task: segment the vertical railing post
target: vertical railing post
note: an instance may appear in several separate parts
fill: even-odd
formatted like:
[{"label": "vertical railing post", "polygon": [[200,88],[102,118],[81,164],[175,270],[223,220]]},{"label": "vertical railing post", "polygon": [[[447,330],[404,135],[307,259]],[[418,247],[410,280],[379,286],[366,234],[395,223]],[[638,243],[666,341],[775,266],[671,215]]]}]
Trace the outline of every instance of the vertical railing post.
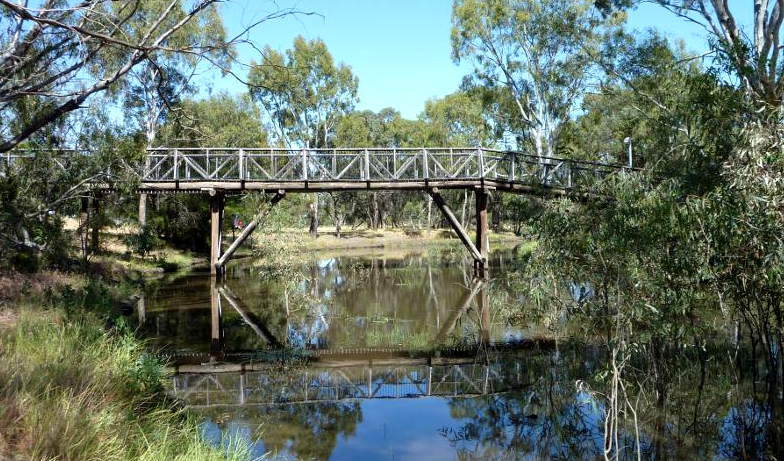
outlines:
[{"label": "vertical railing post", "polygon": [[393,169],[392,174],[393,172],[393,178],[391,179],[398,179],[398,175],[396,157],[396,148],[393,148]]},{"label": "vertical railing post", "polygon": [[484,151],[484,150],[481,146],[477,151],[479,158],[480,178],[484,178],[485,172]]},{"label": "vertical railing post", "polygon": [[368,149],[364,149],[364,179],[367,181],[371,180],[370,179],[370,160],[369,151]]},{"label": "vertical railing post", "polygon": [[568,184],[567,186],[570,190],[573,186],[572,177],[573,173],[573,169],[574,165],[570,162],[567,164],[569,165],[568,172]]},{"label": "vertical railing post", "polygon": [[174,153],[174,160],[173,171],[174,179],[177,180],[179,179],[179,150],[175,148]]},{"label": "vertical railing post", "polygon": [[303,149],[301,155],[302,159],[302,172],[301,174],[302,180],[307,181],[307,149]]},{"label": "vertical railing post", "polygon": [[516,154],[513,150],[513,152],[511,152],[511,169],[510,178],[511,182],[515,182],[515,166],[516,168],[515,161]]},{"label": "vertical railing post", "polygon": [[427,151],[424,147],[422,150],[423,164],[423,175],[424,179],[428,179],[429,175],[428,166],[427,156],[428,158]]},{"label": "vertical railing post", "polygon": [[270,148],[269,153],[271,161],[271,179],[273,178],[277,178],[278,175],[277,170],[277,161],[276,157],[275,152],[272,148]]},{"label": "vertical railing post", "polygon": [[246,177],[244,173],[244,151],[243,149],[239,149],[238,156],[238,167],[239,179],[242,180],[246,179]]},{"label": "vertical railing post", "polygon": [[142,179],[148,179],[150,174],[151,174],[150,169],[150,152],[149,150],[145,150],[145,156],[143,164]]}]

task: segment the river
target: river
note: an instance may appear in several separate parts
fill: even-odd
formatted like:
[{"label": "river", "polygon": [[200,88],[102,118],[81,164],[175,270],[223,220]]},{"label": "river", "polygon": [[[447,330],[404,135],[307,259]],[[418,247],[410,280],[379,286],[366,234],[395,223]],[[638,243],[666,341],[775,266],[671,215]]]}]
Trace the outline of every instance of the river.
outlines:
[{"label": "river", "polygon": [[[599,337],[578,334],[568,323],[510,322],[510,313],[532,300],[522,300],[512,278],[522,261],[513,247],[492,252],[490,280],[476,279],[461,251],[440,249],[398,250],[371,250],[311,256],[296,267],[272,274],[261,262],[248,259],[234,262],[224,277],[217,280],[197,271],[149,286],[136,314],[142,336],[177,369],[168,388],[201,421],[206,438],[217,445],[240,439],[251,446],[252,455],[281,460],[417,460],[598,459],[604,457],[606,399],[602,388],[608,368],[608,354]],[[648,401],[661,402],[641,385],[637,405],[640,415],[636,430],[628,423],[619,431],[620,445],[631,447],[638,437],[642,459],[735,459],[739,453],[761,460],[769,414],[763,402],[741,392],[728,401],[723,385],[735,375],[722,346],[702,354],[673,357],[680,365],[679,373],[668,376],[668,406],[650,404],[656,411],[645,412]],[[559,291],[565,302],[579,301],[592,293],[590,288],[564,282]],[[637,459],[633,449],[621,450],[621,459]],[[748,383],[739,378],[731,389],[746,390]]]}]

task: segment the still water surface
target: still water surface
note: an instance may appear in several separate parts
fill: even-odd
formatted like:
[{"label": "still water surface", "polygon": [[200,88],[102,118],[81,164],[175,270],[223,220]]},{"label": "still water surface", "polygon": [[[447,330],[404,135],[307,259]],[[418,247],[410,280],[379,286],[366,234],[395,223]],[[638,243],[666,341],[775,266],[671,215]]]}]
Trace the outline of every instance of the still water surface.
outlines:
[{"label": "still water surface", "polygon": [[[605,349],[584,338],[566,338],[539,324],[511,326],[504,315],[521,301],[507,279],[519,265],[514,249],[504,249],[491,255],[491,282],[477,280],[459,252],[440,250],[314,256],[297,270],[270,278],[262,265],[249,260],[235,262],[224,279],[213,282],[207,274],[193,273],[160,283],[148,290],[138,313],[142,333],[180,368],[171,381],[171,392],[202,420],[206,437],[217,444],[238,437],[249,443],[255,456],[268,455],[273,459],[356,460],[593,459],[603,458],[605,402],[585,384],[608,368]],[[686,369],[669,393],[677,403],[664,418],[643,421],[640,440],[644,459],[734,459],[741,448],[752,453],[763,451],[765,419],[753,419],[766,410],[749,398],[734,407],[694,391],[700,377]],[[587,289],[565,283],[565,296],[584,297]],[[706,369],[718,379],[728,372],[714,363]],[[632,445],[632,433],[622,431],[621,442]],[[704,359],[693,367],[705,374]],[[698,421],[699,427],[687,426],[681,420]],[[630,450],[622,457],[636,459]]]}]

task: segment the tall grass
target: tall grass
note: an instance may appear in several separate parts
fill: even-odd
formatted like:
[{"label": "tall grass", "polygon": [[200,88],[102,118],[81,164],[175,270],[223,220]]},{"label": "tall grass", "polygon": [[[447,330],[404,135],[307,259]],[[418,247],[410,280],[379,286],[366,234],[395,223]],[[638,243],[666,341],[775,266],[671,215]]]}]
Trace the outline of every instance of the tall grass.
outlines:
[{"label": "tall grass", "polygon": [[166,399],[162,388],[163,368],[130,334],[108,333],[98,318],[88,313],[75,316],[60,310],[19,307],[12,320],[0,326],[0,459],[51,460],[199,460],[248,459],[247,452],[242,446],[232,446],[228,450],[208,445],[202,438],[196,424]]}]

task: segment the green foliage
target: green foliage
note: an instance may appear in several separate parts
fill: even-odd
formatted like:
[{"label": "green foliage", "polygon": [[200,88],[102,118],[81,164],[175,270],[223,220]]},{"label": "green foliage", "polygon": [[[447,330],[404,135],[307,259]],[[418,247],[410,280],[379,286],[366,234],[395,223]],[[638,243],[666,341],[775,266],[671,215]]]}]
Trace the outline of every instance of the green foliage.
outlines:
[{"label": "green foliage", "polygon": [[439,99],[431,99],[426,102],[424,111],[420,117],[426,129],[425,141],[424,145],[448,147],[486,146],[493,143],[492,130],[484,112],[484,108],[480,100],[465,92],[456,92]]},{"label": "green foliage", "polygon": [[277,142],[286,146],[332,147],[331,136],[339,117],[352,110],[357,98],[358,81],[351,71],[350,67],[342,63],[336,64],[322,39],[307,40],[299,36],[294,39],[293,47],[281,53],[267,46],[263,51],[261,62],[253,63],[248,78],[251,96],[263,109],[272,127],[271,132],[275,133]]},{"label": "green foliage", "polygon": [[160,134],[161,141],[169,145],[180,145],[186,147],[264,147],[268,146],[267,133],[263,128],[260,112],[247,95],[232,96],[226,93],[220,93],[204,99],[181,101],[175,115],[164,125]]},{"label": "green foliage", "polygon": [[145,257],[152,251],[161,246],[161,241],[154,227],[148,225],[140,229],[138,233],[128,234],[125,238],[125,243],[131,250],[133,252],[140,256]]},{"label": "green foliage", "polygon": [[538,155],[553,156],[561,125],[568,120],[576,102],[587,85],[602,41],[615,34],[622,15],[601,15],[588,1],[554,0],[535,1],[531,0],[454,0],[452,12],[452,53],[454,61],[473,60],[475,67],[472,86],[486,87],[481,93],[489,104],[501,106],[503,110],[495,111],[497,128],[510,133],[523,143],[519,148],[531,149]]},{"label": "green foliage", "polygon": [[12,323],[0,324],[0,358],[5,364],[0,374],[0,457],[12,459],[53,459],[156,460],[165,459],[196,460],[243,459],[247,454],[245,447],[235,445],[228,451],[209,446],[201,437],[195,422],[173,407],[163,394],[164,369],[161,363],[150,355],[122,321],[113,332],[106,333],[99,319],[89,312],[96,295],[108,302],[107,289],[87,288],[94,294],[73,292],[64,302],[73,304],[73,316],[58,309],[60,301],[47,311],[27,306],[16,307]]}]

